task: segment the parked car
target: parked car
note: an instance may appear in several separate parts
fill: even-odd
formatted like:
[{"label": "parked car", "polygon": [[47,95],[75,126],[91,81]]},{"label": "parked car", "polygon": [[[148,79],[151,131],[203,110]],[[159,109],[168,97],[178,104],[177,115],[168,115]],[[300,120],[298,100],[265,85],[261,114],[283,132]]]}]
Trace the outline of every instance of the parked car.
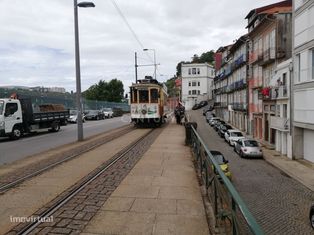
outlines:
[{"label": "parked car", "polygon": [[223,124],[221,125],[220,126],[220,127],[218,131],[219,136],[222,138],[226,137],[225,136],[225,132],[228,130],[233,129],[233,127],[227,124]]},{"label": "parked car", "polygon": [[256,140],[243,138],[245,139],[239,139],[236,143],[235,141],[234,150],[236,152],[241,156],[239,157],[263,157],[263,153],[261,148]]},{"label": "parked car", "polygon": [[[78,117],[77,113],[78,114],[77,110],[70,110],[70,115],[68,119],[66,120],[70,123],[77,123],[77,115]],[[86,114],[82,113],[82,122],[85,122],[85,115]]]},{"label": "parked car", "polygon": [[213,110],[213,107],[211,106],[207,107],[206,106],[203,110],[203,115],[205,116],[207,112],[209,112]]},{"label": "parked car", "polygon": [[312,205],[310,209],[309,217],[310,221],[310,223],[313,229],[314,229],[314,205]]},{"label": "parked car", "polygon": [[192,108],[192,110],[196,110],[200,108],[201,108],[200,104],[195,104]]},{"label": "parked car", "polygon": [[207,122],[209,123],[210,120],[214,117],[215,117],[215,114],[211,112],[207,112],[206,114],[206,118],[205,116]]},{"label": "parked car", "polygon": [[214,130],[217,131],[218,131],[218,127],[219,128],[221,124],[225,124],[226,123],[222,120],[217,120],[213,126]]},{"label": "parked car", "polygon": [[102,112],[98,110],[89,110],[85,116],[85,119],[88,120],[97,120],[104,119],[104,115],[103,112]]},{"label": "parked car", "polygon": [[204,107],[209,104],[208,103],[207,101],[201,101],[199,104],[200,108]]},{"label": "parked car", "polygon": [[213,126],[216,121],[220,119],[217,117],[213,117],[209,119],[209,125]]},{"label": "parked car", "polygon": [[117,117],[122,116],[124,112],[123,111],[121,108],[115,107],[111,110],[113,110],[113,117]]},{"label": "parked car", "polygon": [[104,118],[112,118],[113,116],[113,112],[112,108],[104,108],[103,110],[102,108],[103,115],[104,113]]},{"label": "parked car", "polygon": [[242,133],[241,131],[232,129],[230,129],[225,132],[225,136],[224,136],[227,143],[229,143],[229,145],[233,146],[237,140],[241,139],[245,138]]},{"label": "parked car", "polygon": [[218,164],[219,164],[221,169],[228,178],[231,179],[231,172],[229,171],[228,160],[226,160],[222,153],[218,151],[214,150],[210,151],[210,152],[215,159]]}]

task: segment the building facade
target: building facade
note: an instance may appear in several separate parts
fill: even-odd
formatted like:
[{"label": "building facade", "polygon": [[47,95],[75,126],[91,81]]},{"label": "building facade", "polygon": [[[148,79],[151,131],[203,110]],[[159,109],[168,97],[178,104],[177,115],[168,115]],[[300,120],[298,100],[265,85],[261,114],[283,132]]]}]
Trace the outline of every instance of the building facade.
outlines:
[{"label": "building facade", "polygon": [[293,134],[293,159],[304,159],[314,163],[314,102],[313,104],[314,96],[314,0],[294,0],[293,3],[293,50],[293,64],[294,74],[292,90]]},{"label": "building facade", "polygon": [[276,130],[270,127],[270,122],[271,118],[276,115],[276,98],[274,93],[272,93],[272,88],[270,82],[274,74],[277,65],[291,57],[291,47],[292,1],[288,0],[251,10],[246,17],[248,21],[249,53],[249,78],[248,82],[249,112],[249,119],[250,133],[254,137],[271,145],[275,145],[276,137]]},{"label": "building facade", "polygon": [[247,34],[241,37],[233,44],[229,50],[229,62],[228,62],[231,66],[231,75],[227,78],[228,84],[227,90],[228,98],[229,124],[230,123],[237,128],[242,131],[247,132],[248,128],[247,124],[248,122],[247,107],[248,109],[247,100],[248,102],[247,81],[247,73],[248,69],[247,62],[247,49],[248,45],[247,41],[248,39]]},{"label": "building facade", "polygon": [[273,94],[272,97],[276,102],[276,109],[275,116],[270,116],[270,128],[276,130],[275,150],[279,152],[283,155],[286,155],[290,158],[292,158],[292,142],[291,127],[290,123],[291,119],[290,110],[290,83],[292,75],[292,58],[277,65],[274,76],[272,78],[270,83],[272,87],[271,93]]},{"label": "building facade", "polygon": [[194,104],[198,103],[204,100],[212,100],[212,91],[214,74],[214,70],[213,66],[212,66],[207,63],[202,63],[196,64],[190,63],[181,65],[182,81],[182,88],[181,92],[182,102],[184,103],[186,110],[191,110]]}]

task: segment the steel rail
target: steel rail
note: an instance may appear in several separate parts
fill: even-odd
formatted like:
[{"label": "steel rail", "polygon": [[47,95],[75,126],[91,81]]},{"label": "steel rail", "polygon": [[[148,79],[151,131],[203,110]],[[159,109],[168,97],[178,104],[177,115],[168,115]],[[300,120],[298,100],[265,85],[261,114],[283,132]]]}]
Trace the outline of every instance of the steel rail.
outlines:
[{"label": "steel rail", "polygon": [[56,202],[46,210],[36,217],[39,218],[38,220],[33,222],[26,226],[16,233],[18,235],[26,235],[30,233],[41,223],[40,220],[51,215],[60,208],[77,194],[89,184],[92,182],[99,176],[121,159],[134,148],[144,139],[156,129],[152,129],[146,134],[130,144],[121,151],[119,151],[123,153],[118,153],[114,156],[104,165],[98,170],[94,173],[92,174],[79,185],[74,188],[65,196]]},{"label": "steel rail", "polygon": [[113,133],[114,137],[106,141],[98,143],[95,144],[90,147],[83,150],[78,153],[72,154],[69,156],[59,161],[53,163],[38,170],[19,178],[9,183],[1,185],[0,188],[0,194],[2,194],[8,190],[20,184],[25,181],[30,179],[42,173],[59,165],[75,158],[102,145],[110,142],[118,138],[123,134],[129,133],[130,131],[135,130],[134,128],[130,128],[128,129],[119,131],[115,133]]}]

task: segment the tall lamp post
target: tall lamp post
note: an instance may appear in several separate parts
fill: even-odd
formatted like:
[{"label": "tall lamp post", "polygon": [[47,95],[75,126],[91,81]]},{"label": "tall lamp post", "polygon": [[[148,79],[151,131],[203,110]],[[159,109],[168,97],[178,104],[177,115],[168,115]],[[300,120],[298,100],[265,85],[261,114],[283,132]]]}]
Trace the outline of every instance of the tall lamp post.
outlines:
[{"label": "tall lamp post", "polygon": [[142,50],[145,51],[152,50],[154,53],[154,77],[156,81],[156,70],[157,66],[156,61],[156,54],[155,49],[150,49],[146,48]]},{"label": "tall lamp post", "polygon": [[76,95],[77,115],[77,131],[78,141],[82,141],[83,139],[83,131],[82,114],[81,93],[81,84],[80,65],[79,44],[79,39],[78,18],[78,7],[85,7],[83,8],[91,7],[95,7],[94,3],[90,2],[85,2],[77,3],[77,0],[74,0],[74,21],[75,41],[75,56],[76,76]]}]

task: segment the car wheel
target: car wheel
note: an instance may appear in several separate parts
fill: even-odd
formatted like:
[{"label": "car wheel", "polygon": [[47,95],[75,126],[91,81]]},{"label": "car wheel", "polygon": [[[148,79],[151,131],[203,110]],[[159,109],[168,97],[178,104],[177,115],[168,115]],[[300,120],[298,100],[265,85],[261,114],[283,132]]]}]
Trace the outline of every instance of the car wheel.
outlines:
[{"label": "car wheel", "polygon": [[310,216],[310,222],[313,229],[314,229],[314,212],[313,210]]},{"label": "car wheel", "polygon": [[15,140],[19,139],[22,135],[22,131],[21,131],[20,127],[14,127],[10,136],[11,139]]}]

